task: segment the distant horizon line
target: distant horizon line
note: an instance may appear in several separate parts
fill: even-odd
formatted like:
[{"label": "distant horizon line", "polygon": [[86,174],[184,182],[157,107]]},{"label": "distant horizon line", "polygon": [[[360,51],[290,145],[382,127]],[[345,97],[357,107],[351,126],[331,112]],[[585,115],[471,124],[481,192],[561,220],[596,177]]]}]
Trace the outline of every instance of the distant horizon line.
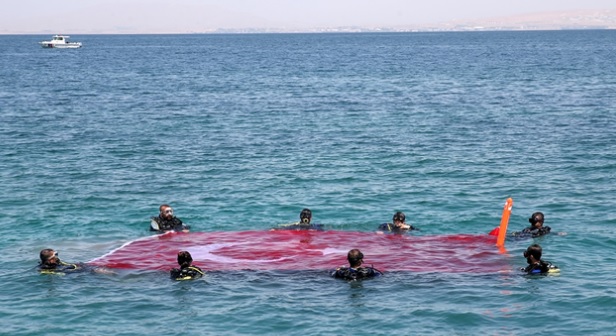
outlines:
[{"label": "distant horizon line", "polygon": [[531,12],[517,15],[450,20],[428,23],[412,23],[402,24],[398,23],[348,24],[343,23],[319,25],[295,26],[257,25],[235,26],[231,23],[227,26],[208,27],[202,23],[193,22],[182,28],[177,27],[172,24],[155,27],[148,25],[120,25],[108,21],[107,26],[83,25],[76,22],[59,25],[50,23],[40,26],[18,27],[7,26],[0,28],[0,35],[44,35],[53,34],[59,31],[71,32],[77,35],[153,35],[168,34],[172,35],[191,34],[282,34],[305,33],[340,33],[427,32],[456,32],[479,31],[541,31],[564,30],[609,30],[616,29],[616,8],[612,9]]},{"label": "distant horizon line", "polygon": [[280,31],[256,29],[224,29],[215,31],[197,32],[161,32],[147,33],[143,32],[127,33],[118,32],[88,33],[54,33],[50,32],[32,33],[6,33],[0,32],[0,36],[18,36],[61,35],[67,36],[74,35],[172,35],[240,35],[277,34],[351,34],[406,33],[438,33],[449,32],[453,33],[462,32],[466,33],[469,32],[511,32],[554,31],[580,31],[603,30],[616,30],[616,27],[577,27],[543,28],[505,29],[498,29],[478,27],[463,29],[413,29],[405,30],[369,29],[365,28],[358,30],[337,29],[333,28],[321,30],[300,30],[294,31],[290,30],[286,31],[282,30]]}]

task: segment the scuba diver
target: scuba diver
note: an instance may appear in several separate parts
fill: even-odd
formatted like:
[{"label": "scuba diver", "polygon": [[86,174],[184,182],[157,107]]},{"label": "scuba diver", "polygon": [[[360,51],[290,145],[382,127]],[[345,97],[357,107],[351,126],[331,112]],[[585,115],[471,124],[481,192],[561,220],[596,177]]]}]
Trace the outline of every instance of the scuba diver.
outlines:
[{"label": "scuba diver", "polygon": [[534,238],[545,235],[549,234],[551,232],[551,228],[548,226],[544,226],[544,214],[541,212],[534,212],[528,220],[531,226],[526,228],[519,232],[514,232],[510,235],[517,238],[525,238],[530,237]]},{"label": "scuba diver", "polygon": [[171,279],[179,281],[184,280],[191,280],[196,279],[202,277],[205,273],[198,267],[191,264],[193,260],[191,254],[187,251],[178,251],[177,261],[180,267],[179,269],[175,268],[170,271]]},{"label": "scuba diver", "polygon": [[280,225],[272,230],[303,230],[324,231],[322,224],[311,224],[312,213],[310,209],[304,208],[300,213],[299,218],[300,216],[300,221],[295,223]]},{"label": "scuba diver", "polygon": [[358,249],[353,249],[348,252],[347,259],[349,263],[349,267],[343,266],[336,269],[332,274],[333,277],[348,280],[358,280],[366,278],[370,278],[380,276],[384,274],[382,272],[372,267],[362,267],[364,254]]},{"label": "scuba diver", "polygon": [[378,226],[378,233],[384,232],[401,233],[413,230],[419,230],[419,229],[409,224],[405,224],[405,214],[399,211],[394,214],[392,219],[393,223],[384,223]]},{"label": "scuba diver", "polygon": [[38,266],[39,273],[43,274],[58,275],[65,275],[69,273],[91,272],[107,274],[115,274],[115,272],[104,268],[88,266],[82,263],[68,263],[61,261],[58,256],[58,252],[52,249],[44,249],[40,251],[40,262]]},{"label": "scuba diver", "polygon": [[526,249],[523,254],[527,261],[528,266],[520,270],[530,275],[544,274],[553,273],[559,273],[560,269],[556,266],[547,261],[541,260],[542,252],[541,246],[537,244],[533,244]]},{"label": "scuba diver", "polygon": [[52,274],[63,275],[67,273],[72,273],[84,270],[79,264],[66,263],[60,260],[58,256],[58,252],[52,249],[44,249],[40,251],[40,261],[38,269],[41,274]]},{"label": "scuba diver", "polygon": [[189,232],[190,226],[186,225],[178,218],[174,216],[174,212],[172,207],[166,204],[162,204],[159,208],[159,216],[151,218],[151,222],[150,231],[154,231],[162,233],[171,231],[180,232]]}]

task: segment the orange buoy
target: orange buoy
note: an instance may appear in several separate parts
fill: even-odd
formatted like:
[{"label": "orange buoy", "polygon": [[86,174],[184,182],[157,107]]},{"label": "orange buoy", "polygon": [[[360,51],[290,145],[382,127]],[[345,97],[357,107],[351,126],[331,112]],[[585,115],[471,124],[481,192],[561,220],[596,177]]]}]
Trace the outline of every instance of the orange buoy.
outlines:
[{"label": "orange buoy", "polygon": [[504,247],[504,244],[509,220],[512,209],[513,203],[513,198],[508,198],[505,203],[498,232],[496,246]]}]

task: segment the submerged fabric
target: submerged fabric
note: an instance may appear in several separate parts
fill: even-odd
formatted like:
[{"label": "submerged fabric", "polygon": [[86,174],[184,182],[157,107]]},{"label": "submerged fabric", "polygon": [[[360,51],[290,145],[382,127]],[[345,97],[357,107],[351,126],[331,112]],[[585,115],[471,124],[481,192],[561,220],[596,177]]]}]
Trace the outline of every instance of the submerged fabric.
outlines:
[{"label": "submerged fabric", "polygon": [[175,266],[177,252],[181,250],[189,251],[196,263],[206,270],[321,270],[334,269],[345,263],[349,249],[358,248],[364,253],[364,263],[385,271],[452,272],[469,272],[490,273],[509,268],[506,260],[495,246],[495,236],[486,235],[446,235],[436,236],[386,235],[369,232],[335,231],[265,231],[170,233],[148,237],[129,242],[120,248],[93,260],[91,264],[114,268],[149,270],[167,270]]}]

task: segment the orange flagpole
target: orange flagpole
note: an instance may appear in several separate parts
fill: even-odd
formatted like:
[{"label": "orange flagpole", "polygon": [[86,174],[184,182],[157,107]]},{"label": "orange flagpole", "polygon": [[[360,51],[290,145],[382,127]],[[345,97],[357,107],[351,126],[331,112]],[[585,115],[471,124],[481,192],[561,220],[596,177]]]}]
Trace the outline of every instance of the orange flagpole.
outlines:
[{"label": "orange flagpole", "polygon": [[496,246],[500,247],[504,247],[505,239],[509,220],[512,209],[513,203],[513,198],[508,198],[505,203],[502,215],[500,224],[499,231],[497,238]]}]

